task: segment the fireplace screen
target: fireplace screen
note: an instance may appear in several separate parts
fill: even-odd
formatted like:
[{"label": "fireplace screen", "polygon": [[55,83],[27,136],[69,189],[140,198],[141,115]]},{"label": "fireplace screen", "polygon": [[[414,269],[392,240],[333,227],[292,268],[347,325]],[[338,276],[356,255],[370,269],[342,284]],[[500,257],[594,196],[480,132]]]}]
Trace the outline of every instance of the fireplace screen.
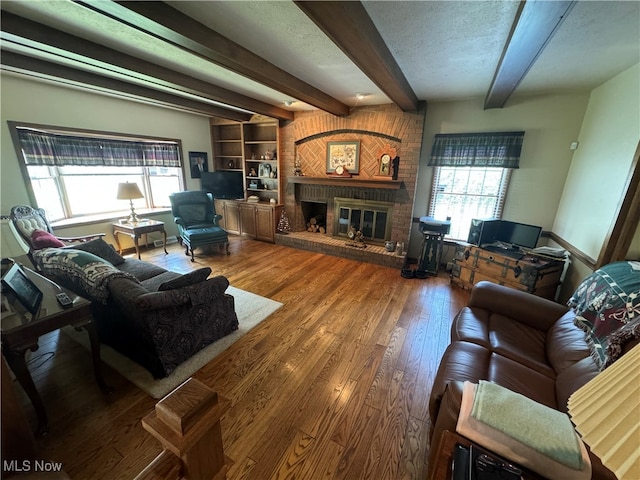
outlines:
[{"label": "fireplace screen", "polygon": [[343,198],[334,198],[334,236],[347,238],[347,234],[351,226],[361,231],[366,240],[376,243],[381,243],[390,239],[391,232],[393,203],[381,202]]}]

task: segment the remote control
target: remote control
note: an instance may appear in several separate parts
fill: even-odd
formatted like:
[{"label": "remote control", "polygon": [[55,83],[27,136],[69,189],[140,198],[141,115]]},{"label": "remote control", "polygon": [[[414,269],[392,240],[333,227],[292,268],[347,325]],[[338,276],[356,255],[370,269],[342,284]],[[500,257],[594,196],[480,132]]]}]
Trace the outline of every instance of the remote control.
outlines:
[{"label": "remote control", "polygon": [[67,308],[72,306],[73,302],[67,294],[63,292],[62,292],[58,294],[57,293],[56,298],[58,302],[63,308]]}]

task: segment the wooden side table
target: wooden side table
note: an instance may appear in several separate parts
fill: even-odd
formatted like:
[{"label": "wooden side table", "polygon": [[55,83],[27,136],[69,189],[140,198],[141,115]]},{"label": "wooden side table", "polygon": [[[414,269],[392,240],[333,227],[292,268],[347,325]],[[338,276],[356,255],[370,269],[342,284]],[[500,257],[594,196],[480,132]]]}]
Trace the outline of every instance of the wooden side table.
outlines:
[{"label": "wooden side table", "polygon": [[163,236],[163,246],[165,254],[168,254],[166,247],[166,241],[167,237],[163,222],[154,220],[143,220],[137,223],[112,223],[113,235],[117,243],[120,254],[122,254],[122,248],[118,236],[121,235],[125,235],[133,239],[138,259],[140,259],[139,238],[143,235],[153,232],[162,232]]},{"label": "wooden side table", "polygon": [[[101,371],[100,347],[97,330],[91,315],[90,301],[58,286],[34,271],[23,267],[26,274],[43,293],[43,299],[39,310],[35,315],[31,315],[8,297],[15,311],[3,311],[0,324],[1,332],[2,350],[9,366],[31,401],[36,412],[38,424],[36,433],[39,437],[47,432],[47,419],[45,407],[32,379],[25,358],[27,350],[36,351],[38,347],[38,340],[40,336],[68,325],[85,329],[89,335],[94,373],[97,382],[103,393],[110,393],[113,389],[104,382]],[[58,304],[55,295],[63,290],[73,301],[73,305],[65,309]]]}]

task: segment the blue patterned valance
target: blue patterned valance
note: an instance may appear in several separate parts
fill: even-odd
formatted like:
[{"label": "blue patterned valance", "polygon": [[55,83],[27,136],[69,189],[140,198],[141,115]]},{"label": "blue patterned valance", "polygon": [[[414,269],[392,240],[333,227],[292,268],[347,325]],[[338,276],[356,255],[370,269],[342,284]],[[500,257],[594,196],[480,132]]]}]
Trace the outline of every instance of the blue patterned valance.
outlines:
[{"label": "blue patterned valance", "polygon": [[145,166],[180,167],[181,163],[179,150],[177,142],[163,141],[132,141],[113,139],[56,134],[24,128],[17,128],[18,136],[26,165],[65,166]]},{"label": "blue patterned valance", "polygon": [[519,160],[525,131],[516,132],[477,133],[461,134],[436,134],[428,165],[433,166],[468,167],[486,167],[519,168]]}]

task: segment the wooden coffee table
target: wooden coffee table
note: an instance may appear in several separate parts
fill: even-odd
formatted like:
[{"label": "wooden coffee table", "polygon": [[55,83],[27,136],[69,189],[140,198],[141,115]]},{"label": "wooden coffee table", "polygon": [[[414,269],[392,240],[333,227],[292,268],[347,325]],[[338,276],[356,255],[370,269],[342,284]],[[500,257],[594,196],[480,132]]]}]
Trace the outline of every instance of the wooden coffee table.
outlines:
[{"label": "wooden coffee table", "polygon": [[134,241],[137,256],[140,260],[139,238],[143,235],[153,232],[162,232],[163,236],[163,247],[166,255],[167,254],[166,245],[166,241],[167,237],[163,222],[154,220],[145,219],[135,223],[112,223],[113,235],[117,243],[120,254],[122,254],[122,249],[118,237],[120,235],[125,235],[131,237]]},{"label": "wooden coffee table", "polygon": [[[39,311],[33,315],[25,311],[18,302],[7,298],[11,310],[3,311],[0,319],[2,350],[9,366],[31,401],[36,412],[38,424],[36,435],[41,436],[47,432],[47,417],[45,407],[30,374],[25,357],[27,350],[35,351],[39,348],[38,341],[40,336],[68,325],[85,329],[89,335],[94,372],[98,385],[106,395],[114,390],[104,382],[101,371],[100,346],[96,328],[91,315],[90,301],[58,286],[32,270],[23,267],[27,275],[44,294]],[[63,290],[73,301],[73,305],[65,310],[58,304],[55,295]]]}]

